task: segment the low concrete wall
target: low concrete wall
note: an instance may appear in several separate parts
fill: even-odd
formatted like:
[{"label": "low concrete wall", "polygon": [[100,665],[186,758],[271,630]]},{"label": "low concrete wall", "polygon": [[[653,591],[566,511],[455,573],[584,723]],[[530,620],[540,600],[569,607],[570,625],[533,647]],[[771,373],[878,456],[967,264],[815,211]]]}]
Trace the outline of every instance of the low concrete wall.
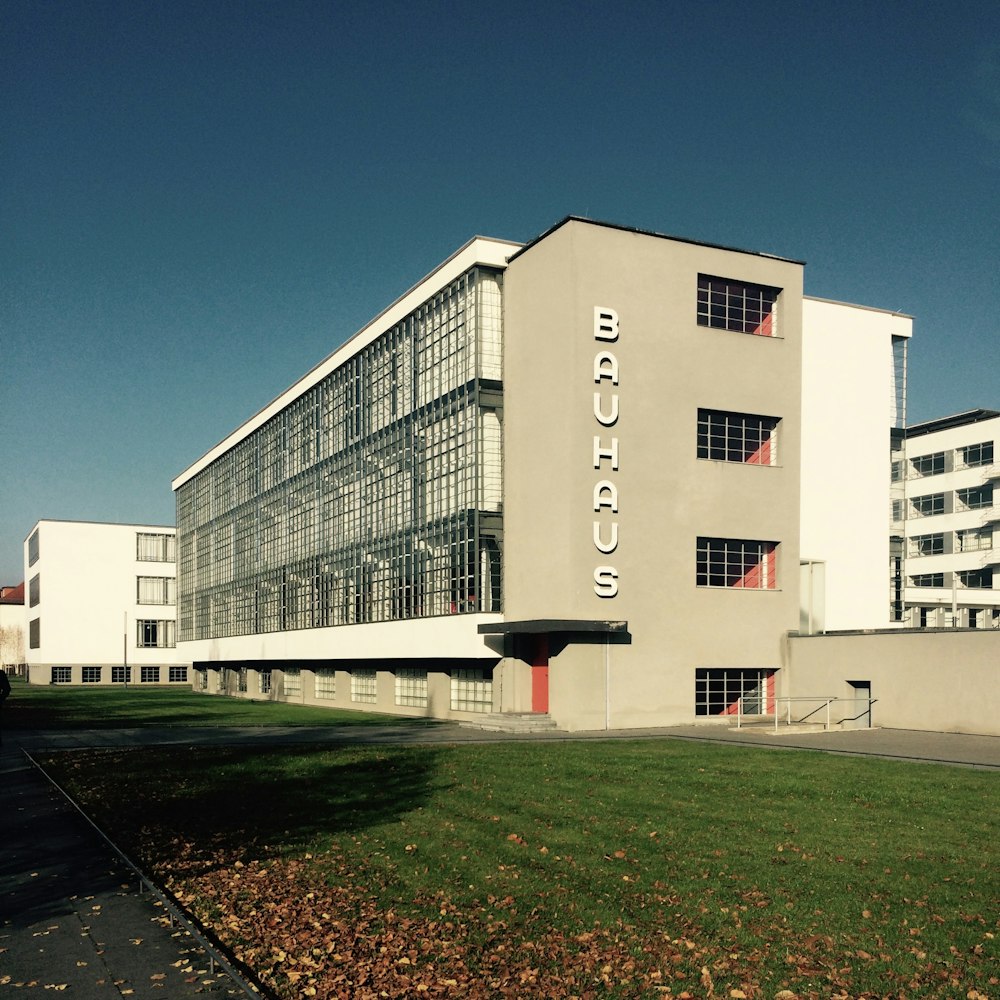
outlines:
[{"label": "low concrete wall", "polygon": [[873,725],[881,727],[1000,736],[1000,630],[899,630],[870,633],[848,633],[789,637],[782,694],[792,697],[855,697],[858,683],[869,682],[872,698],[877,700],[872,716]]}]

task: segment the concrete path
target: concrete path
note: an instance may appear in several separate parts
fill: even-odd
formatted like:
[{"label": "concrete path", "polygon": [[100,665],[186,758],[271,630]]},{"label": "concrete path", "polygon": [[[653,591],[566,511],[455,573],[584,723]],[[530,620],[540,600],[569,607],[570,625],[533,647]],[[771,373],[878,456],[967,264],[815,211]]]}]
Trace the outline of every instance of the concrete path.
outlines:
[{"label": "concrete path", "polygon": [[43,732],[7,731],[0,755],[0,980],[0,996],[13,989],[56,990],[87,1000],[206,998],[242,995],[225,974],[211,975],[207,957],[189,936],[171,925],[161,905],[140,891],[135,877],[103,841],[30,764],[22,751],[161,745],[208,746],[212,745],[488,743],[530,740],[682,739],[744,745],[749,749],[824,752],[1000,770],[1000,737],[889,730],[774,735],[771,731],[694,726],[641,730],[521,735],[490,733],[449,723],[412,722],[380,727],[177,728]]}]

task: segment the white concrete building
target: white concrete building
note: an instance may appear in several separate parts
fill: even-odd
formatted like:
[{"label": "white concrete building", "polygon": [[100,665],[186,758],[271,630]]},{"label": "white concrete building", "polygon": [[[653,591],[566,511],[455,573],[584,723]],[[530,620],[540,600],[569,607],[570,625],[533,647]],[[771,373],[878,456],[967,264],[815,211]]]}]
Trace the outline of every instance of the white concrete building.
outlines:
[{"label": "white concrete building", "polygon": [[889,627],[891,620],[890,540],[886,528],[891,431],[905,425],[906,350],[912,331],[912,318],[898,313],[807,297],[803,298],[801,520],[802,604],[801,633]]},{"label": "white concrete building", "polygon": [[182,684],[189,683],[189,664],[179,662],[176,645],[176,533],[174,527],[53,520],[39,520],[24,542],[26,655],[29,682],[36,684]]},{"label": "white concrete building", "polygon": [[896,492],[892,512],[896,536],[902,539],[900,576],[904,582],[901,622],[910,627],[1000,628],[1000,467],[995,446],[1000,439],[1000,411],[978,409],[906,427],[893,457],[892,478]]},{"label": "white concrete building", "polygon": [[[768,712],[784,689],[786,638],[805,620],[816,630],[887,625],[889,545],[885,529],[890,429],[901,419],[908,317],[802,297],[802,262],[570,218],[527,245],[474,238],[314,369],[176,478],[180,595],[178,639],[204,690],[453,719],[546,714],[563,729],[638,727],[720,719],[737,711]],[[800,598],[800,558],[812,589],[805,616]]]}]

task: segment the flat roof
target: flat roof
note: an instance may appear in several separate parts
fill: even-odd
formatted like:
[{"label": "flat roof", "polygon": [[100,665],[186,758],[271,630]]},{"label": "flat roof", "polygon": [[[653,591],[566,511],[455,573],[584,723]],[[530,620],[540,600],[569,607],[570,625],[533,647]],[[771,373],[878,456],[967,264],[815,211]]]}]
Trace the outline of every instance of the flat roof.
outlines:
[{"label": "flat roof", "polygon": [[535,619],[482,624],[477,627],[479,634],[548,634],[581,632],[607,634],[628,632],[627,621],[572,619]]},{"label": "flat roof", "polygon": [[568,215],[534,239],[525,244],[516,252],[509,257],[511,261],[568,223],[577,222],[609,229],[678,242],[701,247],[745,254],[805,266],[805,262],[768,253],[750,250],[683,237],[597,220],[575,215]]},{"label": "flat roof", "polygon": [[934,419],[907,426],[905,430],[905,438],[920,436],[934,432],[972,424],[993,418],[1000,417],[1000,411],[982,408],[978,408],[953,415]]}]

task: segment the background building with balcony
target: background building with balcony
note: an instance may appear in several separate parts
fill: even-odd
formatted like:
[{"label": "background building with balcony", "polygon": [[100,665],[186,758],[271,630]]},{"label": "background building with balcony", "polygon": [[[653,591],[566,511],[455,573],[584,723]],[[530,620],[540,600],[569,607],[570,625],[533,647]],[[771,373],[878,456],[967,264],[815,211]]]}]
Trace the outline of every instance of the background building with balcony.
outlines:
[{"label": "background building with balcony", "polygon": [[189,663],[179,661],[176,646],[176,532],[172,526],[129,525],[78,521],[39,520],[24,542],[26,659],[28,682],[35,684],[190,684]]},{"label": "background building with balcony", "polygon": [[902,538],[903,599],[900,620],[909,627],[1000,628],[1000,466],[997,461],[996,443],[1000,441],[1000,411],[978,409],[910,426],[898,441],[892,464],[894,496],[892,513],[897,537]]}]

